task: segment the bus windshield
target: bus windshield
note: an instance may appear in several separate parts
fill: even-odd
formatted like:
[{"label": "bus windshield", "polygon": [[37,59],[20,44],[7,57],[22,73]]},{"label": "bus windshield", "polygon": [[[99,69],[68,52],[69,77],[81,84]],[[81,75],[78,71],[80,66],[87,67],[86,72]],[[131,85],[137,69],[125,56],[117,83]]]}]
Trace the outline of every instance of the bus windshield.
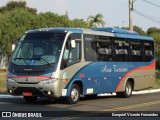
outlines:
[{"label": "bus windshield", "polygon": [[11,63],[15,64],[16,65],[30,66],[34,66],[49,65],[50,66],[58,62],[59,57],[61,52],[62,46],[65,36],[65,34],[63,33],[61,33],[45,32],[44,31],[42,32],[29,33],[21,37],[20,41],[12,56]]}]

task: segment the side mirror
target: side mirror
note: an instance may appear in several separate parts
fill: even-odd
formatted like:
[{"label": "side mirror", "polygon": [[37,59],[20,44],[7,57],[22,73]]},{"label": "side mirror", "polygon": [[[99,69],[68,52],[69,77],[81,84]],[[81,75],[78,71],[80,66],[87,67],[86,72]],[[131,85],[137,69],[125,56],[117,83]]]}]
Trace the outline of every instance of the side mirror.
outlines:
[{"label": "side mirror", "polygon": [[72,48],[76,48],[76,44],[75,40],[71,40],[71,46]]},{"label": "side mirror", "polygon": [[12,53],[14,50],[16,45],[14,44],[12,44]]}]

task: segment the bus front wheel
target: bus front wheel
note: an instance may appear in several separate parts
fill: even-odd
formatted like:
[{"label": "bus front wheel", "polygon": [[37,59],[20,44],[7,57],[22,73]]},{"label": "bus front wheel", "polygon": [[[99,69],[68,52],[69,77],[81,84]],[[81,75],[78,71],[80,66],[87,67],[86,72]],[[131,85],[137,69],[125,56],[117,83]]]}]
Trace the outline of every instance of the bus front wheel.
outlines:
[{"label": "bus front wheel", "polygon": [[133,89],[132,85],[133,84],[129,81],[128,80],[125,86],[125,91],[123,92],[118,92],[116,93],[118,97],[120,97],[127,98],[131,96],[132,94]]},{"label": "bus front wheel", "polygon": [[67,101],[71,104],[75,104],[79,101],[80,97],[80,89],[78,85],[74,84],[73,83],[69,96],[67,97]]}]

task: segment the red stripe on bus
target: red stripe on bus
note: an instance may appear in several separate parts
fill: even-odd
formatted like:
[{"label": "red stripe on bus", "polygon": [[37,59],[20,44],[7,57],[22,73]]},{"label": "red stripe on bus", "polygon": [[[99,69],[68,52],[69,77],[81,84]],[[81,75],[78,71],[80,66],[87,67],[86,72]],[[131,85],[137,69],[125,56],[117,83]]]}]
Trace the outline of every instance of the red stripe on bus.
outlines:
[{"label": "red stripe on bus", "polygon": [[155,67],[156,61],[153,62],[153,63],[148,66],[137,68],[134,69],[130,71],[124,76],[123,77],[119,83],[116,89],[116,91],[117,93],[119,89],[122,84],[122,83],[128,75],[134,72],[142,70],[146,70],[153,69]]},{"label": "red stripe on bus", "polygon": [[8,76],[8,78],[37,78],[37,80],[52,79],[51,78],[51,76]]}]

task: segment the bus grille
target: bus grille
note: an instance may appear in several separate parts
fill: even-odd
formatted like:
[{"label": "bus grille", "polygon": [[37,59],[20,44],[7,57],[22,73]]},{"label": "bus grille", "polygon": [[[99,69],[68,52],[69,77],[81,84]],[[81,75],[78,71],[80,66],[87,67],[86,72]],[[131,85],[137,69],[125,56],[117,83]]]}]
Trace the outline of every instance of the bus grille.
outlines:
[{"label": "bus grille", "polygon": [[32,76],[44,74],[45,71],[43,70],[36,70],[30,71],[18,70],[14,70],[14,73],[17,75],[23,75]]}]

